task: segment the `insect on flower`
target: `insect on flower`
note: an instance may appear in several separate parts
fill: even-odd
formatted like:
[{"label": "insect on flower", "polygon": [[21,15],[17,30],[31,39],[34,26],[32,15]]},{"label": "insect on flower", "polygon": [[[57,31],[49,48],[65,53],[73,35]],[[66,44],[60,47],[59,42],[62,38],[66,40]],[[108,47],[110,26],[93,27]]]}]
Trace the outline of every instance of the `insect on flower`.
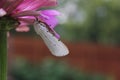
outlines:
[{"label": "insect on flower", "polygon": [[43,40],[53,55],[58,56],[64,56],[68,54],[69,52],[68,48],[64,45],[64,43],[60,41],[56,36],[55,38],[55,31],[51,30],[47,24],[43,22],[36,20],[34,23],[34,28],[37,34],[40,35]]},{"label": "insect on flower", "polygon": [[[40,8],[47,7],[56,6],[57,4],[57,0],[0,0],[0,30],[4,30],[8,31],[14,28],[16,28],[16,31],[22,32],[26,32],[29,31],[29,25],[34,25],[35,30],[43,39],[46,44],[50,50],[54,55],[59,56],[67,55],[69,52],[66,46],[60,41],[59,40],[60,36],[54,31],[55,26],[58,24],[58,20],[56,18],[60,13],[58,11],[54,10],[40,10]],[[36,19],[37,16],[37,21]]]}]

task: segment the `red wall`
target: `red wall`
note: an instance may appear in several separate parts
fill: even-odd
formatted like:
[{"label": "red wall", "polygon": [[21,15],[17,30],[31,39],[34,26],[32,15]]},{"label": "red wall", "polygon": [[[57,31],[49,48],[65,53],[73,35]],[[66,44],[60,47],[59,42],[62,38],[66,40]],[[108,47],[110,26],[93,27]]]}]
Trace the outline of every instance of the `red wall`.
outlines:
[{"label": "red wall", "polygon": [[107,46],[98,44],[90,43],[66,43],[70,51],[70,54],[67,56],[61,58],[57,58],[51,55],[51,54],[43,42],[39,39],[23,37],[11,37],[13,38],[9,38],[9,56],[10,58],[14,58],[17,55],[25,57],[29,60],[35,62],[41,61],[41,60],[45,58],[50,57],[60,60],[65,60],[70,64],[75,67],[88,71],[93,72],[98,72],[98,71],[103,73],[107,73],[108,75],[112,75],[114,74],[118,79],[116,80],[120,80],[120,47]]}]

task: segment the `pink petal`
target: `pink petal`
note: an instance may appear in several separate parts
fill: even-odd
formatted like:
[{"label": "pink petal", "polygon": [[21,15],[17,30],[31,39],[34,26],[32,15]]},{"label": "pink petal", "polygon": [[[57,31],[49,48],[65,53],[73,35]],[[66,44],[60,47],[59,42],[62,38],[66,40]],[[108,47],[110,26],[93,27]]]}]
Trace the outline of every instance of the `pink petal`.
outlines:
[{"label": "pink petal", "polygon": [[20,26],[23,26],[30,25],[24,21],[21,20],[20,23],[19,27]]},{"label": "pink petal", "polygon": [[60,15],[60,12],[55,10],[44,10],[39,12],[42,14],[52,16],[56,16]]},{"label": "pink petal", "polygon": [[6,1],[7,0],[0,0],[0,8],[3,7],[3,6]]},{"label": "pink petal", "polygon": [[40,15],[39,12],[31,10],[26,10],[28,11],[23,11],[13,15],[13,17],[17,17],[26,16],[39,16]]},{"label": "pink petal", "polygon": [[28,26],[20,26],[16,28],[16,31],[21,32],[28,32],[30,30]]},{"label": "pink petal", "polygon": [[5,0],[3,6],[3,7],[7,12],[7,10],[12,4],[15,0]]},{"label": "pink petal", "polygon": [[33,24],[34,20],[35,22],[35,17],[27,16],[26,17],[22,17],[18,18],[21,22],[22,24],[25,23],[29,24]]},{"label": "pink petal", "polygon": [[56,33],[54,29],[51,30],[55,33],[55,37],[58,39],[60,39],[60,35],[57,33]]},{"label": "pink petal", "polygon": [[55,37],[58,39],[60,39],[60,35],[57,33],[56,32]]},{"label": "pink petal", "polygon": [[11,4],[8,8],[7,13],[8,11],[8,15],[10,13],[18,7],[16,6],[18,6],[24,1],[22,0],[14,0],[13,4],[12,2]]},{"label": "pink petal", "polygon": [[48,24],[51,29],[55,34],[55,37],[59,39],[60,38],[59,34],[56,33],[53,28],[58,24],[58,20],[57,20],[56,16],[60,14],[58,11],[52,10],[44,10],[46,11],[41,11],[40,13],[41,15],[39,17],[40,20]]},{"label": "pink petal", "polygon": [[58,23],[58,20],[53,16],[49,16],[49,19],[44,18],[46,17],[40,16],[39,19],[44,22],[48,24],[50,27],[50,28],[54,28]]},{"label": "pink petal", "polygon": [[40,14],[39,19],[44,22],[48,24],[51,28],[53,28],[58,24],[58,20],[56,18],[57,15],[61,15],[60,14],[58,11],[54,10],[42,10],[44,11],[40,11]]},{"label": "pink petal", "polygon": [[19,6],[18,7],[16,10],[19,11],[32,10],[36,10],[40,8],[41,7],[48,6],[52,6],[56,5],[56,0],[24,0],[24,2]]}]

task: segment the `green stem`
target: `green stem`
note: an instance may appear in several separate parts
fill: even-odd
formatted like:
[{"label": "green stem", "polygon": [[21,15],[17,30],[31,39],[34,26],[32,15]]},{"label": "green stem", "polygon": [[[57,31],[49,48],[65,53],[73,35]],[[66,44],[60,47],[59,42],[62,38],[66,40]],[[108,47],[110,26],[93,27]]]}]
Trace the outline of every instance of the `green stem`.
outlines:
[{"label": "green stem", "polygon": [[0,31],[0,80],[7,80],[7,31]]}]

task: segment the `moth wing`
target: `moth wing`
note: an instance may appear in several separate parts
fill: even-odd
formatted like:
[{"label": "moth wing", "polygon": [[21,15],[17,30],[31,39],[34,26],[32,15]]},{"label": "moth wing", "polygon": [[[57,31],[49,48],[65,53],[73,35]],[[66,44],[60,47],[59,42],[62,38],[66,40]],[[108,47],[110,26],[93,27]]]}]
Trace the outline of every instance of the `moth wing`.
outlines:
[{"label": "moth wing", "polygon": [[46,26],[47,25],[41,24],[36,22],[35,24],[34,22],[34,28],[38,35],[40,35],[43,40],[53,55],[58,56],[64,56],[70,53],[69,52],[69,51],[67,47],[66,48],[66,44],[65,46],[64,43],[59,40],[51,33],[49,31]]}]

